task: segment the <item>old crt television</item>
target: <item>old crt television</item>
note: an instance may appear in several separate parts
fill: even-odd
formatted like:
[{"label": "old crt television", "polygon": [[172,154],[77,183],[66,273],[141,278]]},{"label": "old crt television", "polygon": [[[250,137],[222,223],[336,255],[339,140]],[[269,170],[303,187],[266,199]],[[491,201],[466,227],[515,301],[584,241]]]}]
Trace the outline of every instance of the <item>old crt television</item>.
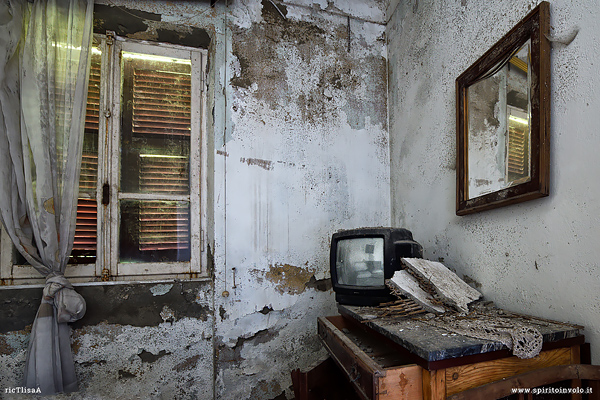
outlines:
[{"label": "old crt television", "polygon": [[414,240],[410,231],[402,228],[379,228],[364,228],[340,231],[332,235],[330,254],[330,265],[332,285],[336,295],[336,301],[341,304],[364,306],[374,306],[396,299],[384,283],[385,279],[390,279],[396,271],[402,269],[401,258],[423,258],[422,246]]}]

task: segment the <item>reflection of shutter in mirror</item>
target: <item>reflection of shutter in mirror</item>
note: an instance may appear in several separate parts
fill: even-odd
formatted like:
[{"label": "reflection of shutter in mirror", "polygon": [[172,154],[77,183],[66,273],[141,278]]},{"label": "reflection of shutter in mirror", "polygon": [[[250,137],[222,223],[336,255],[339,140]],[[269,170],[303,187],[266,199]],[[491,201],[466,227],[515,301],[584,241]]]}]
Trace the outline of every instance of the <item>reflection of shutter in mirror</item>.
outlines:
[{"label": "reflection of shutter in mirror", "polygon": [[511,59],[507,66],[508,70],[507,103],[507,122],[508,128],[506,144],[506,178],[507,186],[513,186],[530,180],[530,138],[529,115],[530,104],[529,100],[530,94],[530,80],[528,63],[530,58],[530,44],[528,40]]},{"label": "reflection of shutter in mirror", "polygon": [[527,115],[519,110],[509,106],[509,113],[508,122],[509,128],[507,146],[507,180],[513,185],[529,178],[529,125]]}]

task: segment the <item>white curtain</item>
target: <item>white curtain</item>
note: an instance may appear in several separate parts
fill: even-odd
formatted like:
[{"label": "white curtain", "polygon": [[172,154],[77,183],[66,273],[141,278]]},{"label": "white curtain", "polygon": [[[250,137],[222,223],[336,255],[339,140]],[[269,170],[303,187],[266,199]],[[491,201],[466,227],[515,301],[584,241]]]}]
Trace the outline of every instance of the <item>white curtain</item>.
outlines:
[{"label": "white curtain", "polygon": [[73,244],[75,229],[79,178],[84,128],[93,16],[93,0],[36,0],[31,3],[25,0],[5,0],[0,6],[0,107],[0,216],[6,231],[19,251],[36,270],[47,278],[42,301],[32,328],[25,371],[25,386],[41,390],[44,395],[78,390],[70,344],[70,329],[67,323],[81,318],[85,312],[85,302],[63,276]]}]

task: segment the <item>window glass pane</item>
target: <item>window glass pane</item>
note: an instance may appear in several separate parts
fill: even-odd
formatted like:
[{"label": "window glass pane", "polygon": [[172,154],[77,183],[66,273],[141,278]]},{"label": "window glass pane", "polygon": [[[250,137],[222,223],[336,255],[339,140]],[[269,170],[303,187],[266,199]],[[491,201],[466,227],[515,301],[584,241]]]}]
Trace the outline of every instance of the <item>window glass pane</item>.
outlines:
[{"label": "window glass pane", "polygon": [[190,261],[190,235],[189,212],[189,202],[162,201],[120,200],[120,216],[121,214],[119,245],[119,262],[153,262]]},{"label": "window glass pane", "polygon": [[123,84],[122,99],[121,172],[121,192],[132,193],[189,194],[189,179],[191,79],[191,61],[178,59],[123,52],[122,63]]}]

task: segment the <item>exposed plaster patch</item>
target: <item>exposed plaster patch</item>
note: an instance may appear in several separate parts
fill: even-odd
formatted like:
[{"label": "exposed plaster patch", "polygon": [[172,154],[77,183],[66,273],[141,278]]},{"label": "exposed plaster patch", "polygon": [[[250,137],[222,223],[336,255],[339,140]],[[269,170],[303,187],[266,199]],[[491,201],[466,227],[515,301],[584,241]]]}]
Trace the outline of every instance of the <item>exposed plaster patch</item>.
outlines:
[{"label": "exposed plaster patch", "polygon": [[130,9],[130,8],[109,6],[100,4],[94,4],[94,31],[98,33],[104,33],[108,30],[113,31],[118,35],[123,36],[133,32],[145,31],[148,26],[148,21],[160,21],[161,17],[159,14]]},{"label": "exposed plaster patch", "polygon": [[303,293],[307,286],[307,284],[314,275],[314,269],[303,268],[287,264],[273,264],[275,265],[270,265],[269,270],[264,273],[265,278],[275,284],[277,290],[282,294],[286,293],[293,295]]},{"label": "exposed plaster patch", "polygon": [[262,16],[265,21],[276,21],[280,20],[285,19],[288,13],[286,5],[280,4],[278,5],[270,1],[266,0],[262,0]]},{"label": "exposed plaster patch", "polygon": [[96,365],[103,365],[107,363],[107,361],[105,360],[91,360],[93,361],[83,362],[79,364],[83,367],[88,367]]},{"label": "exposed plaster patch", "polygon": [[266,306],[266,305],[258,312],[264,315],[266,315],[271,312],[273,311],[273,310],[272,306]]},{"label": "exposed plaster patch", "polygon": [[[80,378],[81,392],[86,397],[135,399],[136,398],[175,398],[185,400],[212,398],[212,339],[210,325],[197,319],[182,318],[172,324],[163,324],[159,326],[137,327],[120,325],[100,324],[73,330],[74,357],[77,373]],[[4,365],[0,359],[0,368]],[[0,387],[3,382],[0,375]],[[24,359],[21,363],[21,370],[24,363]]]},{"label": "exposed plaster patch", "polygon": [[153,296],[161,296],[166,294],[173,288],[173,284],[160,284],[152,287],[150,290],[151,291]]},{"label": "exposed plaster patch", "polygon": [[135,39],[163,42],[199,48],[209,49],[211,41],[211,35],[204,29],[187,25],[180,25],[163,21],[161,14],[141,11],[123,7],[117,7],[110,5],[95,4],[94,13],[94,32],[103,34],[107,31],[113,31],[119,36]]},{"label": "exposed plaster patch", "polygon": [[263,1],[263,20],[246,28],[233,28],[233,36],[237,38],[232,44],[232,57],[228,67],[232,71],[230,83],[235,91],[231,108],[239,118],[256,113],[250,105],[252,100],[261,107],[268,107],[287,122],[297,121],[319,129],[324,126],[333,130],[341,123],[347,123],[351,129],[365,129],[375,125],[387,129],[387,63],[384,52],[376,51],[385,44],[378,45],[376,35],[383,36],[383,27],[375,32],[365,23],[358,23],[357,31],[361,44],[356,46],[351,52],[347,52],[347,20],[322,18],[312,15],[309,21],[297,20],[298,16],[283,18],[268,1]]},{"label": "exposed plaster patch", "polygon": [[220,361],[228,363],[238,363],[245,359],[241,356],[242,348],[247,344],[255,346],[269,342],[274,339],[279,335],[279,330],[271,329],[262,329],[250,336],[246,336],[238,337],[237,340],[233,346],[222,343],[218,345],[219,352],[218,352]]},{"label": "exposed plaster patch", "polygon": [[277,396],[278,399],[282,391],[281,387],[278,381],[275,380],[271,381],[261,380],[252,390],[250,398],[255,399],[259,399],[263,398],[267,399],[275,399],[271,396]]},{"label": "exposed plaster patch", "polygon": [[279,335],[279,331],[274,329],[263,329],[248,337],[239,337],[235,347],[241,347],[245,345],[243,344],[249,343],[255,346],[259,344],[266,343],[272,340]]},{"label": "exposed plaster patch", "polygon": [[197,364],[198,360],[200,359],[200,355],[197,355],[190,357],[175,366],[175,371],[180,372],[193,369]]},{"label": "exposed plaster patch", "polygon": [[150,363],[154,363],[155,362],[159,359],[167,355],[170,355],[171,353],[164,350],[161,350],[158,354],[154,354],[145,350],[142,350],[138,355],[142,362]]},{"label": "exposed plaster patch", "polygon": [[226,319],[227,319],[227,312],[223,305],[220,305],[219,308],[219,315],[222,321]]},{"label": "exposed plaster patch", "polygon": [[7,355],[12,353],[13,351],[13,349],[11,345],[10,347],[6,341],[5,337],[1,336],[0,337],[0,355]]},{"label": "exposed plaster patch", "polygon": [[308,282],[305,283],[306,288],[315,289],[313,290],[322,291],[327,291],[331,290],[332,286],[332,283],[330,278],[317,280],[314,275],[313,275]]},{"label": "exposed plaster patch", "polygon": [[[335,302],[331,293],[307,291],[297,296],[271,296],[269,302],[256,305],[267,305],[275,310],[265,315],[255,310],[246,310],[252,313],[239,318],[230,317],[226,322],[218,327],[219,335],[217,339],[219,358],[218,393],[223,394],[218,398],[261,399],[293,399],[293,391],[289,389],[291,383],[289,371],[296,368],[305,368],[326,358],[326,353],[312,327],[316,317],[320,315],[330,315],[335,312]],[[282,390],[259,396],[252,395],[251,391],[263,380],[278,382]],[[261,329],[253,341],[245,332],[253,329]],[[277,336],[267,341],[268,333],[278,332]],[[288,307],[281,304],[281,299],[290,301]],[[240,313],[232,311],[232,316]],[[238,358],[233,360],[237,352]]]},{"label": "exposed plaster patch", "polygon": [[136,375],[127,371],[123,370],[119,370],[118,373],[118,379],[122,379],[135,378],[136,376]]},{"label": "exposed plaster patch", "polygon": [[82,344],[79,338],[72,338],[71,341],[71,346],[72,352],[74,355],[78,353],[80,349]]},{"label": "exposed plaster patch", "polygon": [[249,89],[252,83],[258,83],[257,91],[253,94],[260,99],[268,101],[275,107],[277,99],[284,96],[287,90],[287,76],[285,71],[288,63],[285,54],[279,51],[290,51],[284,47],[286,43],[292,44],[299,52],[301,58],[307,61],[311,59],[317,47],[325,45],[325,31],[311,23],[303,21],[282,20],[280,14],[265,13],[263,17],[264,21],[258,24],[253,24],[250,29],[238,29],[233,33],[241,39],[233,42],[233,52],[239,63],[239,75],[233,77],[230,82],[234,87]]}]

